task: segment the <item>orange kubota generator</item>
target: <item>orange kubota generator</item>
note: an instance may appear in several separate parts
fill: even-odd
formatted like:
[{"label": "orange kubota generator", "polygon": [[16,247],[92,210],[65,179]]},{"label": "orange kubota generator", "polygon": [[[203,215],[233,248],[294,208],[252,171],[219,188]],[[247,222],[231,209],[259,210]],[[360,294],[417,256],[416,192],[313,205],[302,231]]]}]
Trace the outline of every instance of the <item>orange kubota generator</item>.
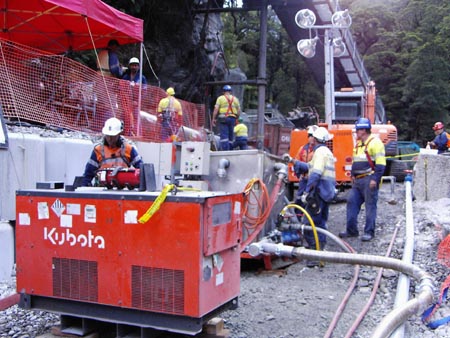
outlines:
[{"label": "orange kubota generator", "polygon": [[242,195],[213,192],[183,191],[168,195],[156,213],[145,224],[138,221],[153,204],[160,193],[84,187],[75,191],[53,190],[36,190],[18,191],[16,200],[17,208],[16,238],[17,250],[17,289],[21,296],[20,305],[25,308],[38,309],[61,313],[61,327],[64,332],[84,335],[91,330],[94,322],[100,322],[117,332],[117,337],[125,336],[128,331],[136,330],[142,334],[154,328],[193,335],[201,331],[205,321],[225,307],[236,306],[240,287],[240,254]]},{"label": "orange kubota generator", "polygon": [[[351,182],[351,175],[352,153],[356,138],[354,127],[355,121],[360,117],[366,117],[372,122],[372,133],[378,136],[384,143],[386,152],[386,156],[394,156],[397,152],[397,130],[395,126],[386,122],[386,116],[383,108],[376,109],[376,96],[375,83],[370,81],[364,91],[355,91],[350,88],[346,88],[334,93],[335,103],[335,109],[333,118],[330,124],[318,124],[328,128],[329,132],[334,135],[333,139],[326,144],[333,153],[336,160],[335,166],[336,170],[336,179],[338,186],[343,187]],[[289,154],[291,157],[295,157],[300,147],[307,143],[307,130],[294,129],[291,134],[291,140]],[[288,177],[291,187],[290,191],[293,191],[292,187],[298,180],[294,173],[292,164],[290,164]]]}]

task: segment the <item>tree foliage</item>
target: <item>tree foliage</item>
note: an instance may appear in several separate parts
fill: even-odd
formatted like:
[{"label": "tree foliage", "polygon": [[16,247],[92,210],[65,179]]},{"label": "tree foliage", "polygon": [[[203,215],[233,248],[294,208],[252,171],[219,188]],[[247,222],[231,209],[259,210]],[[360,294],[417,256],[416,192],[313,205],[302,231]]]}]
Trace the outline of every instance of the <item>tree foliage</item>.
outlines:
[{"label": "tree foliage", "polygon": [[[370,75],[376,82],[378,91],[382,98],[390,120],[397,126],[400,138],[413,140],[422,143],[434,137],[431,127],[437,120],[449,124],[450,100],[450,45],[448,37],[450,33],[450,3],[446,0],[409,0],[393,1],[371,0],[346,1],[354,22],[353,27],[359,49],[363,56]],[[366,33],[373,28],[371,34]],[[372,23],[376,23],[374,28]]]}]

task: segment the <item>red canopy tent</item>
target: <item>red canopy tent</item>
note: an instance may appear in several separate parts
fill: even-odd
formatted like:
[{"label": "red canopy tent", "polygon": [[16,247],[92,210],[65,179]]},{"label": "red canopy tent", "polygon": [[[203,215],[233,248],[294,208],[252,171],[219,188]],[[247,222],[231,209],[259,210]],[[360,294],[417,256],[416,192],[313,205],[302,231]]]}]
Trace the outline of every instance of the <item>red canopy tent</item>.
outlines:
[{"label": "red canopy tent", "polygon": [[1,28],[0,37],[6,39],[53,53],[62,53],[71,49],[76,50],[84,50],[96,48],[105,48],[109,39],[116,39],[121,44],[143,42],[143,20],[135,18],[119,11],[98,0],[0,0],[0,24]]}]

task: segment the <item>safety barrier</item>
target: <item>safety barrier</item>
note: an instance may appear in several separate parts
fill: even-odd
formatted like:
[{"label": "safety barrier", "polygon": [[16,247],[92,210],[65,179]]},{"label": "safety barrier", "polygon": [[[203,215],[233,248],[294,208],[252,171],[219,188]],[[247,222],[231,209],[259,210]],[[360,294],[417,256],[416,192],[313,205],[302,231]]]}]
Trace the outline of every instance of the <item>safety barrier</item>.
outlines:
[{"label": "safety barrier", "polygon": [[[165,91],[160,88],[143,84],[141,94],[141,108],[138,107],[140,86],[125,80],[103,76],[98,72],[66,56],[51,54],[6,40],[0,39],[0,99],[5,117],[15,120],[39,123],[44,125],[96,133],[100,132],[105,120],[114,116],[124,121],[124,135],[140,137],[153,142],[166,141],[161,139],[161,118],[157,113],[157,107],[160,100],[166,96]],[[205,107],[201,105],[180,100],[183,112],[183,128],[177,128],[172,132],[183,140],[201,139],[204,137],[200,131],[205,122]]]}]

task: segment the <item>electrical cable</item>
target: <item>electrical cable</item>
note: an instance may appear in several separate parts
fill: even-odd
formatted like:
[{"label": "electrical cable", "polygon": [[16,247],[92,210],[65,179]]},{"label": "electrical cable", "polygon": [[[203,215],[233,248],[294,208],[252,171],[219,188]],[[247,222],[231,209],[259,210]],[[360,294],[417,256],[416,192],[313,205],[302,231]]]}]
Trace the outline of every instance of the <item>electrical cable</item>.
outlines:
[{"label": "electrical cable", "polygon": [[150,69],[152,72],[152,73],[158,82],[158,87],[161,87],[161,82],[157,75],[156,74],[153,68],[149,58],[148,55],[147,50],[146,52],[146,47],[144,46],[143,50],[145,54],[146,59],[149,65]]},{"label": "electrical cable", "polygon": [[[274,201],[277,196],[280,189],[280,186],[283,180],[279,178],[274,188],[270,197],[266,186],[262,180],[258,178],[254,178],[249,181],[244,189],[243,228],[246,231],[247,237],[241,244],[241,251],[244,251],[249,244],[253,241],[260,232],[261,228],[263,227],[270,215],[271,210],[274,204]],[[258,197],[255,192],[254,186],[259,185],[262,191],[262,195]],[[257,210],[257,215],[255,216],[250,212]],[[254,197],[256,201],[252,202],[250,197]]]}]

